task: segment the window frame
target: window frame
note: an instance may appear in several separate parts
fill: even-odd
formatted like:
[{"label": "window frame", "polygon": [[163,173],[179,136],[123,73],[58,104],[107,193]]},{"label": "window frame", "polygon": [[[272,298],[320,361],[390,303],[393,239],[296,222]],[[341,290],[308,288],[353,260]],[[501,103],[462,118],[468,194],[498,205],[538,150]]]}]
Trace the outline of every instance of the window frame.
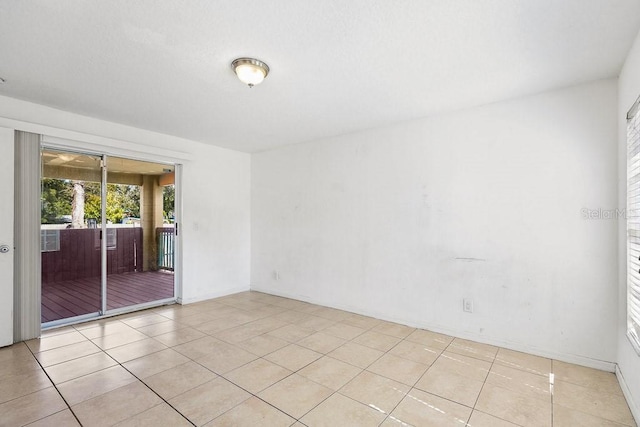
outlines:
[{"label": "window frame", "polygon": [[626,130],[627,167],[626,210],[626,234],[627,238],[626,265],[626,278],[627,292],[626,296],[627,322],[627,328],[626,335],[635,351],[640,355],[640,96],[628,112],[626,117],[627,121]]},{"label": "window frame", "polygon": [[[40,238],[41,245],[40,246],[40,253],[47,252],[53,252],[60,251],[60,229],[41,229]],[[50,245],[51,242],[54,245]],[[53,246],[53,248],[50,247]]]}]

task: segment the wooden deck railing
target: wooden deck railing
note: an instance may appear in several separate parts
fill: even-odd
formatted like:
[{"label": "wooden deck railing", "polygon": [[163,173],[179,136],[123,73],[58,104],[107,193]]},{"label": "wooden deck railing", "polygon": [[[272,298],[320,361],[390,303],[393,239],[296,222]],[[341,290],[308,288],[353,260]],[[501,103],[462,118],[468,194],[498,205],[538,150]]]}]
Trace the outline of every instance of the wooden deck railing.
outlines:
[{"label": "wooden deck railing", "polygon": [[[51,283],[95,277],[99,277],[101,273],[100,234],[100,229],[60,229],[59,234],[59,250],[50,251],[41,253],[42,265],[42,283]],[[111,228],[107,229],[108,234],[115,233],[115,240],[108,239],[109,246],[107,252],[107,274],[117,274],[142,270],[143,249],[142,240],[142,227],[130,228]]]},{"label": "wooden deck railing", "polygon": [[157,263],[158,269],[174,271],[175,249],[175,229],[171,227],[156,228],[157,252],[158,256]]}]

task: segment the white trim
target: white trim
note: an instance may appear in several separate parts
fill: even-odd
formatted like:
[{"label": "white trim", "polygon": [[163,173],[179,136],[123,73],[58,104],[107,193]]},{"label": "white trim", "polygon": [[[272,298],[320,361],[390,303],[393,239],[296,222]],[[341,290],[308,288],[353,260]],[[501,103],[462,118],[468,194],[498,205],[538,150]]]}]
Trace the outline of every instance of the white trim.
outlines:
[{"label": "white trim", "polygon": [[629,387],[619,366],[616,363],[615,369],[615,373],[625,398],[632,414],[635,420],[636,424],[640,424],[640,407],[638,407],[634,401]]},{"label": "white trim", "polygon": [[[128,141],[75,131],[13,119],[5,117],[0,117],[0,127],[5,127],[23,131],[45,135],[54,140],[59,139],[65,141],[71,141],[87,146],[101,147],[101,151],[105,152],[104,148],[120,149],[124,151],[153,154],[155,153],[170,159],[178,159],[184,161],[192,160],[193,156],[191,154]],[[156,134],[160,137],[168,138],[168,135],[160,134]],[[115,123],[112,125],[124,126]],[[182,139],[174,137],[177,141]],[[138,131],[143,131],[140,129],[134,129]],[[149,130],[149,134],[153,134]]]},{"label": "white trim", "polygon": [[41,243],[41,252],[55,252],[60,251],[60,229],[42,229],[42,227],[40,231]]},{"label": "white trim", "polygon": [[239,287],[227,289],[219,291],[205,295],[201,295],[193,298],[178,298],[177,302],[180,304],[190,304],[211,299],[221,297],[251,290],[248,286],[243,287]]},{"label": "white trim", "polygon": [[626,337],[631,346],[635,351],[638,356],[640,356],[640,346],[636,340],[633,336],[630,330],[627,327]]},{"label": "white trim", "polygon": [[82,315],[50,322],[48,322],[46,328],[43,326],[43,331],[46,330],[83,323],[94,321],[98,321],[113,317],[146,309],[161,307],[176,304],[175,299],[166,299],[164,300],[156,301],[149,303],[145,303],[134,306],[123,307],[122,309],[113,310],[106,314],[102,315],[98,315],[98,313],[91,313],[87,315]]},{"label": "white trim", "polygon": [[182,165],[176,163],[174,172],[175,176],[174,189],[174,222],[177,227],[174,239],[175,239],[174,256],[174,295],[177,300],[181,300],[183,294],[182,277],[183,268],[182,245],[183,226],[182,219]]},{"label": "white trim", "polygon": [[627,182],[626,193],[626,212],[630,214],[626,218],[626,241],[627,245],[626,256],[627,295],[626,300],[627,335],[636,353],[640,356],[640,281],[638,277],[638,263],[637,254],[640,249],[638,238],[640,227],[635,213],[640,205],[638,197],[638,181],[640,177],[637,166],[640,156],[638,151],[640,144],[640,113],[638,109],[640,98],[636,102],[627,115],[626,132],[627,161],[626,168]]},{"label": "white trim", "polygon": [[[117,157],[125,157],[130,159],[170,164],[190,159],[190,155],[165,149],[128,142],[123,142],[113,141],[118,143],[117,145],[111,144],[94,143],[51,136],[52,135],[42,135],[42,145],[48,148],[56,148],[64,150],[79,151],[87,153],[100,154]],[[120,147],[121,144],[126,144],[126,148]],[[87,135],[88,139],[91,136]]]},{"label": "white trim", "polygon": [[115,316],[123,314],[160,306],[168,305],[176,303],[176,297],[171,297],[173,298],[168,298],[149,302],[132,305],[115,309],[107,310],[101,318]]},{"label": "white trim", "polygon": [[488,336],[454,330],[445,327],[441,325],[430,325],[418,322],[408,322],[404,319],[393,318],[379,312],[375,312],[351,306],[338,304],[330,304],[326,302],[316,300],[309,297],[264,289],[252,285],[250,290],[264,293],[307,302],[350,312],[383,320],[402,324],[421,329],[427,330],[477,342],[497,346],[538,356],[548,358],[614,373],[616,364],[612,362],[594,359],[584,356],[566,353],[560,353],[527,346],[520,343],[516,343]]},{"label": "white trim", "polygon": [[631,120],[638,112],[640,108],[640,96],[639,96],[627,113],[626,118],[627,120]]},{"label": "white trim", "polygon": [[56,320],[48,322],[42,323],[41,328],[42,331],[55,328],[77,323],[98,319],[100,318],[99,312],[93,312],[85,314]]},{"label": "white trim", "polygon": [[107,172],[109,156],[105,155],[101,155],[100,167],[101,179],[100,192],[101,212],[100,210],[101,220],[100,230],[101,236],[100,242],[101,268],[101,305],[100,314],[103,315],[107,313],[107,274],[108,264],[107,231],[107,220],[106,216],[107,200],[107,184],[108,172]]}]

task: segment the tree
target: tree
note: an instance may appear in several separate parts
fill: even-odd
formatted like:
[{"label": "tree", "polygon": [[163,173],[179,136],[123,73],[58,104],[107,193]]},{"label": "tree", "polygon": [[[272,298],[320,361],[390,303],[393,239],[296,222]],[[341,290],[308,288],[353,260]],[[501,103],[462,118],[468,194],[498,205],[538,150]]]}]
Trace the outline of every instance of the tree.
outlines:
[{"label": "tree", "polygon": [[114,201],[120,204],[124,213],[124,216],[139,218],[140,216],[140,186],[134,185],[122,185],[108,184],[108,191],[113,192],[115,197]]},{"label": "tree", "polygon": [[[84,227],[87,219],[95,219],[99,224],[101,220],[101,184],[96,182],[63,180],[59,179],[43,178],[41,182],[41,224],[52,224],[72,221],[74,228]],[[140,217],[140,187],[135,185],[107,184],[106,216],[108,221],[115,223],[120,223],[124,217]],[[85,203],[80,203],[83,195]]]},{"label": "tree", "polygon": [[172,184],[167,186],[163,187],[163,216],[164,218],[173,222],[174,218],[175,200],[175,185]]},{"label": "tree", "polygon": [[101,187],[100,183],[90,182],[85,184],[85,218],[90,219],[95,219],[98,225],[101,221]]},{"label": "tree", "polygon": [[[107,184],[106,216],[108,221],[112,223],[120,223],[124,217],[134,217],[139,218],[140,214],[140,187],[135,185]],[[87,218],[95,218],[99,224],[101,221],[101,210],[100,187],[100,183],[92,183],[92,185],[86,187],[86,194],[85,210]]]},{"label": "tree", "polygon": [[43,178],[41,184],[41,224],[53,224],[62,222],[64,216],[71,215],[72,195],[72,186],[70,181],[57,179]]},{"label": "tree", "polygon": [[85,196],[84,181],[72,181],[73,189],[71,217],[72,228],[84,228],[85,223],[84,222],[85,212],[84,208],[85,204]]}]

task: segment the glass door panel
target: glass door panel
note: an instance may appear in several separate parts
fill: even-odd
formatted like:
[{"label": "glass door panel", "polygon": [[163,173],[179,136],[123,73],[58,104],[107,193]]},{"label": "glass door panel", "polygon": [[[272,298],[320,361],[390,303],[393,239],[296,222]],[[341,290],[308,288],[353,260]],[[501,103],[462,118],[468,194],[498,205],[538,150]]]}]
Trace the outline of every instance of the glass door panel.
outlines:
[{"label": "glass door panel", "polygon": [[174,166],[109,156],[106,160],[107,166],[106,217],[107,254],[106,311],[174,298],[173,252],[174,232],[172,221],[173,215],[173,192],[166,189],[174,185]]},{"label": "glass door panel", "polygon": [[41,184],[41,291],[42,296],[41,311],[42,324],[91,315],[98,315],[101,309],[101,244],[100,239],[101,201],[101,157],[77,153],[42,149],[41,154],[42,175]]}]

